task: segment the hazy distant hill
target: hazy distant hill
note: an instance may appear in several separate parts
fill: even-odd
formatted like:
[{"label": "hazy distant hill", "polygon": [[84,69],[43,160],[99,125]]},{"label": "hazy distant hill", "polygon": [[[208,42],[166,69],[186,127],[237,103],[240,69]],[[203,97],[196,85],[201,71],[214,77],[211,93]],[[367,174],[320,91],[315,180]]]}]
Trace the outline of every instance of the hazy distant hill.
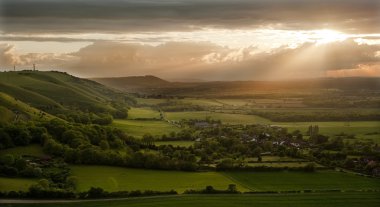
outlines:
[{"label": "hazy distant hill", "polygon": [[306,79],[279,81],[224,81],[202,82],[169,82],[154,76],[135,76],[131,77],[107,78],[98,78],[92,79],[107,86],[130,92],[137,92],[147,94],[183,95],[237,95],[267,92],[274,92],[302,90],[319,90],[323,89],[350,90],[380,90],[380,78],[364,78],[359,77],[351,78],[328,78]]},{"label": "hazy distant hill", "polygon": [[154,76],[146,75],[148,76],[135,76],[125,77],[103,78],[97,78],[91,79],[105,85],[118,89],[128,91],[138,91],[139,89],[156,88],[161,88],[170,87],[174,85],[172,83]]},{"label": "hazy distant hill", "polygon": [[47,72],[37,71],[19,71],[15,72],[0,72],[0,112],[8,117],[14,117],[15,113],[21,113],[29,118],[41,111],[47,112],[53,114],[63,114],[75,111],[101,113],[112,113],[118,110],[111,102],[122,95],[115,91],[94,81],[78,78],[65,73],[51,71]]}]

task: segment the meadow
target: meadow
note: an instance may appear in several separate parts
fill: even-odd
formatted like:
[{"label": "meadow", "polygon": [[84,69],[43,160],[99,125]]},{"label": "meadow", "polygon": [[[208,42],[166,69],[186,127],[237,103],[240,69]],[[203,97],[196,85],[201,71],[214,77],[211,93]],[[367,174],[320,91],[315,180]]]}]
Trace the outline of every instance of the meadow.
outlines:
[{"label": "meadow", "polygon": [[192,146],[194,143],[194,141],[155,141],[154,144],[158,146],[163,145],[170,145],[174,146],[187,147]]},{"label": "meadow", "polygon": [[178,121],[184,119],[205,119],[208,117],[216,120],[220,120],[224,123],[231,124],[255,124],[262,123],[260,124],[270,123],[270,121],[264,118],[257,116],[253,115],[235,114],[223,113],[204,111],[196,111],[194,112],[167,112],[165,113],[165,117],[170,120],[176,120]]},{"label": "meadow", "polygon": [[76,206],[87,207],[98,207],[102,206],[115,207],[122,207],[126,206],[131,207],[180,207],[206,206],[209,207],[245,207],[258,206],[273,207],[277,206],[288,207],[362,207],[372,207],[378,206],[380,199],[377,192],[364,193],[360,192],[347,192],[345,193],[320,193],[298,194],[259,194],[251,195],[247,194],[229,195],[191,195],[169,196],[160,197],[138,198],[133,198],[120,200],[94,201],[90,201],[67,203],[34,204],[8,204],[8,206],[23,207],[29,206],[48,207],[72,207]]},{"label": "meadow", "polygon": [[23,191],[27,191],[30,186],[37,183],[38,179],[17,178],[12,178],[0,177],[0,192],[3,191],[17,191],[21,190]]},{"label": "meadow", "polygon": [[[87,190],[91,187],[100,187],[108,191],[137,190],[151,190],[164,191],[175,190],[180,193],[188,189],[203,189],[207,186],[210,185],[217,189],[223,190],[227,189],[228,185],[235,183],[231,180],[218,172],[193,172],[171,171],[150,170],[123,168],[118,167],[96,166],[74,165],[70,166],[73,175],[77,177],[79,181],[77,191],[83,191]],[[238,184],[238,189],[242,191],[248,190]]]},{"label": "meadow", "polygon": [[123,130],[129,135],[135,136],[136,138],[140,138],[144,135],[148,133],[152,135],[156,135],[161,136],[164,134],[168,134],[173,131],[176,132],[180,131],[180,128],[177,127],[164,121],[158,120],[129,120],[117,119],[113,121],[112,126],[116,127]]},{"label": "meadow", "polygon": [[140,107],[142,108],[132,108],[128,110],[128,119],[160,119],[160,113],[156,110],[154,110],[150,108],[144,107],[145,108]]},{"label": "meadow", "polygon": [[345,173],[327,170],[319,171],[313,173],[299,172],[225,172],[224,174],[228,177],[253,191],[270,191],[277,190],[275,191],[298,190],[369,190],[367,189],[376,190],[380,190],[380,179],[359,176],[351,173]]},{"label": "meadow", "polygon": [[41,146],[37,144],[31,144],[33,145],[23,146],[22,146],[11,148],[0,150],[0,155],[5,155],[7,154],[20,155],[18,156],[25,155],[40,157],[46,156],[45,155]]}]

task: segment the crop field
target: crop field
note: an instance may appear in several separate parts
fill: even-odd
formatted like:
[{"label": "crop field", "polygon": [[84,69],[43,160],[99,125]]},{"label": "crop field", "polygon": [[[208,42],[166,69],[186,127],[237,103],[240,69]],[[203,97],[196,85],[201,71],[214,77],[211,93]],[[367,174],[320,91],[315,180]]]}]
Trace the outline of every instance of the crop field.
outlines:
[{"label": "crop field", "polygon": [[43,157],[45,154],[41,146],[36,144],[31,145],[25,146],[20,146],[6,149],[0,150],[0,155],[10,154],[17,155],[27,155],[39,157]]},{"label": "crop field", "polygon": [[158,121],[150,120],[127,120],[117,119],[113,121],[112,126],[119,128],[123,130],[129,135],[131,135],[137,137],[141,137],[145,134],[149,133],[153,135],[157,135],[160,136],[164,134],[168,134],[173,131],[176,132],[180,130],[181,129],[164,121],[162,121],[156,120]]},{"label": "crop field", "polygon": [[98,207],[102,206],[115,207],[122,207],[126,206],[131,207],[192,207],[196,206],[219,207],[242,207],[261,206],[270,207],[274,206],[293,207],[361,207],[376,207],[380,201],[380,198],[377,192],[364,193],[362,192],[347,192],[345,193],[320,193],[298,194],[259,194],[251,195],[247,194],[239,195],[190,195],[170,196],[160,197],[138,198],[134,198],[122,200],[106,201],[94,201],[67,203],[37,204],[13,204],[8,206],[23,207],[29,206],[48,207],[72,207],[76,206],[87,207]]},{"label": "crop field", "polygon": [[[234,183],[234,182],[221,174],[216,172],[192,172],[170,171],[149,170],[133,169],[116,167],[96,166],[89,166],[75,165],[70,167],[74,176],[78,177],[79,182],[78,185],[78,191],[83,191],[87,190],[91,187],[101,187],[108,191],[135,190],[149,190],[168,191],[173,189],[179,192],[183,192],[187,189],[202,189],[211,184],[215,189],[227,189],[228,185]],[[238,184],[238,189],[243,191],[248,190]]]},{"label": "crop field", "polygon": [[172,120],[193,119],[205,119],[209,117],[216,120],[220,120],[224,123],[235,124],[254,124],[263,123],[261,124],[269,123],[270,121],[264,118],[258,116],[252,115],[234,114],[220,113],[204,111],[197,111],[195,112],[166,112],[165,114],[167,119]]},{"label": "crop field", "polygon": [[352,174],[332,171],[318,171],[314,173],[298,172],[225,172],[226,176],[252,190],[259,191],[297,190],[347,190],[366,190],[370,189],[375,190],[380,190],[380,179],[364,177]]},{"label": "crop field", "polygon": [[130,108],[132,109],[128,110],[128,119],[159,119],[160,117],[160,113],[156,110],[154,110],[150,108]]},{"label": "crop field", "polygon": [[3,191],[18,191],[22,190],[23,191],[27,191],[30,186],[37,183],[37,179],[16,178],[10,178],[0,177],[0,192]]},{"label": "crop field", "polygon": [[194,141],[157,141],[153,143],[158,146],[163,145],[170,145],[174,146],[187,147],[192,146],[194,143]]}]

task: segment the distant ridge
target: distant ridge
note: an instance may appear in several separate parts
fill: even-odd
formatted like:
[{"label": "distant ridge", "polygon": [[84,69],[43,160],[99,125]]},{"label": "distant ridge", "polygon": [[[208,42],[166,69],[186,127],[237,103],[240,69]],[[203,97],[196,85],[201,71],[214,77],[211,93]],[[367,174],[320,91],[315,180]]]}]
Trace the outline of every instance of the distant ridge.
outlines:
[{"label": "distant ridge", "polygon": [[152,75],[147,75],[143,76],[134,76],[122,77],[100,78],[92,78],[92,80],[107,86],[122,90],[131,89],[129,90],[141,88],[162,87],[169,87],[171,84],[171,82],[162,79]]},{"label": "distant ridge", "polygon": [[380,91],[380,78],[362,77],[325,78],[304,79],[290,80],[266,81],[213,81],[209,82],[205,81],[195,82],[173,82],[167,81],[155,76],[149,75],[144,76],[117,77],[113,78],[94,78],[93,80],[110,87],[129,92],[134,92],[148,94],[182,95],[195,95],[199,94],[220,95],[240,95],[245,93],[268,92],[278,92],[288,90],[325,90],[332,89],[352,91],[353,90],[374,90]]}]

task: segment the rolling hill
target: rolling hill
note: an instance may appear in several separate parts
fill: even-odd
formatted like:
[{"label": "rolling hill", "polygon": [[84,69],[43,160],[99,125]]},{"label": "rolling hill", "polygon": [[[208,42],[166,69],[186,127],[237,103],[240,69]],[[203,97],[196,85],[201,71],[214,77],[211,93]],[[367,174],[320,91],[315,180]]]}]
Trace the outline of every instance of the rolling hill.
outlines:
[{"label": "rolling hill", "polygon": [[207,95],[212,96],[227,95],[238,96],[250,94],[292,92],[307,91],[308,94],[310,91],[323,90],[358,91],[362,90],[377,91],[380,87],[380,78],[353,77],[339,78],[326,78],[304,79],[292,80],[270,81],[223,81],[201,82],[169,82],[154,76],[134,76],[132,77],[106,78],[96,78],[91,80],[93,80],[110,87],[129,92],[134,92],[146,94],[162,94],[169,95],[192,96]]},{"label": "rolling hill", "polygon": [[22,114],[24,118],[31,119],[35,118],[42,111],[50,116],[56,114],[75,113],[76,111],[91,112],[96,114],[103,113],[107,113],[114,114],[125,106],[125,104],[133,100],[130,97],[123,93],[118,92],[94,81],[78,78],[65,73],[53,71],[44,72],[40,71],[13,71],[11,72],[4,72],[0,73],[0,110],[4,120],[14,119],[17,114]]}]

